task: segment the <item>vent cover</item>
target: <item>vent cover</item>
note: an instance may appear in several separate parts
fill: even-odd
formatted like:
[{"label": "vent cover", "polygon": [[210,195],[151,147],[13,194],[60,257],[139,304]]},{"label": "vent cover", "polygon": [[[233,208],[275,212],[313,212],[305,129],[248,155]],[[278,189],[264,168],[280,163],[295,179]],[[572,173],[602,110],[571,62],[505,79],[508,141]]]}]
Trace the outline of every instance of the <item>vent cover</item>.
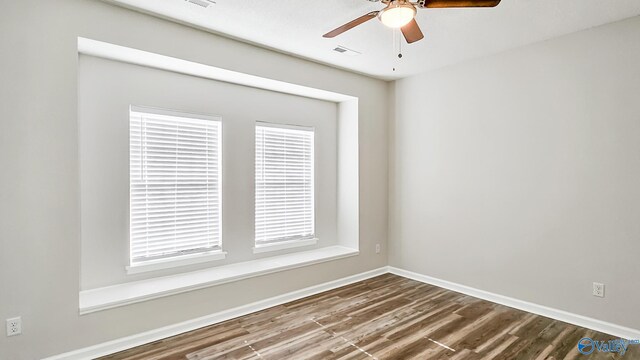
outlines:
[{"label": "vent cover", "polygon": [[361,53],[357,51],[339,45],[332,50],[334,51],[345,55],[352,56],[356,56],[361,55]]},{"label": "vent cover", "polygon": [[188,2],[202,7],[205,8],[209,7],[211,4],[215,4],[215,1],[207,0],[185,0]]}]

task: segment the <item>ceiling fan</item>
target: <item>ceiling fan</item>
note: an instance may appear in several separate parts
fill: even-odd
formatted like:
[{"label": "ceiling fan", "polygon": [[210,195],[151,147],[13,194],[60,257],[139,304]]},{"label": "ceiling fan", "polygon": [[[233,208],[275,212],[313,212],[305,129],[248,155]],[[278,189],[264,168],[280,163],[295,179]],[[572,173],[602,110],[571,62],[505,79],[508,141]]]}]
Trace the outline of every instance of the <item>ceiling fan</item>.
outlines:
[{"label": "ceiling fan", "polygon": [[370,12],[335,29],[322,36],[326,38],[332,38],[345,32],[363,23],[376,17],[385,25],[391,28],[400,28],[407,42],[412,43],[425,38],[415,19],[417,9],[428,8],[454,8],[477,7],[494,7],[498,5],[501,0],[419,0],[415,2],[407,0],[381,0],[382,3],[387,5],[384,9]]}]

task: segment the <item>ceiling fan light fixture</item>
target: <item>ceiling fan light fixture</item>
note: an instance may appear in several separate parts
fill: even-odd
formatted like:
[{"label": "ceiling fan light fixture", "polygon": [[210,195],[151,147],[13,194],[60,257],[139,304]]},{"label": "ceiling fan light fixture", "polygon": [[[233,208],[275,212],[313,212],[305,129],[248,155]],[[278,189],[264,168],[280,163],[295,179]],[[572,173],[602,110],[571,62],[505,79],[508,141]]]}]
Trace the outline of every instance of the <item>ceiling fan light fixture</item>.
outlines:
[{"label": "ceiling fan light fixture", "polygon": [[382,23],[386,26],[392,28],[399,28],[409,23],[416,15],[416,8],[410,3],[406,1],[402,0],[394,0],[389,3],[388,6],[379,13],[379,18]]}]

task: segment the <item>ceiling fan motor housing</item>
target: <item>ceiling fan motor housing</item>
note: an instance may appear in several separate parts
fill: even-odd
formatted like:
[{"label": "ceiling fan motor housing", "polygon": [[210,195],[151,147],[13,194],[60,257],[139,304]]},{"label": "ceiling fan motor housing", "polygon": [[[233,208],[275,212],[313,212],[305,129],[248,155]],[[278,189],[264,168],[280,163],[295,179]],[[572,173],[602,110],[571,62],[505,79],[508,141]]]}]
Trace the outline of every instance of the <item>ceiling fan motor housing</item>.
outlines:
[{"label": "ceiling fan motor housing", "polygon": [[393,0],[388,2],[387,7],[380,11],[378,15],[379,20],[385,25],[392,28],[399,28],[407,24],[415,18],[416,12],[416,8],[410,1],[404,0]]}]

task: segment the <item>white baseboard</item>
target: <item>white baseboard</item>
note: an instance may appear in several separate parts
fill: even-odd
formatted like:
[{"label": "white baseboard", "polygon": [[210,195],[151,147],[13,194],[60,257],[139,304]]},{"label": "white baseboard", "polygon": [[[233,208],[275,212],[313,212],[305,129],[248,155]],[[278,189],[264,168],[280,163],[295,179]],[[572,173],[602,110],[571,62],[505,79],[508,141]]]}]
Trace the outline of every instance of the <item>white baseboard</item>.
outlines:
[{"label": "white baseboard", "polygon": [[640,339],[640,330],[630,328],[540,305],[451,282],[394,267],[388,266],[299,290],[195,319],[99,344],[85,348],[50,357],[44,360],[67,360],[92,359],[110,354],[217,323],[292,301],[387,273],[394,274],[447,289],[492,302],[550,318],[627,339]]},{"label": "white baseboard", "polygon": [[172,325],[99,344],[85,348],[50,357],[44,360],[77,360],[92,359],[110,354],[190,331],[262,310],[343,286],[387,273],[387,267],[380,268],[299,290],[256,302],[209,315]]},{"label": "white baseboard", "polygon": [[609,334],[626,339],[640,339],[640,330],[630,328],[595,319],[580,315],[536,304],[521,300],[485,291],[459,284],[439,279],[413,272],[389,266],[388,269],[390,273],[464,294],[492,302],[550,318],[586,328]]}]

